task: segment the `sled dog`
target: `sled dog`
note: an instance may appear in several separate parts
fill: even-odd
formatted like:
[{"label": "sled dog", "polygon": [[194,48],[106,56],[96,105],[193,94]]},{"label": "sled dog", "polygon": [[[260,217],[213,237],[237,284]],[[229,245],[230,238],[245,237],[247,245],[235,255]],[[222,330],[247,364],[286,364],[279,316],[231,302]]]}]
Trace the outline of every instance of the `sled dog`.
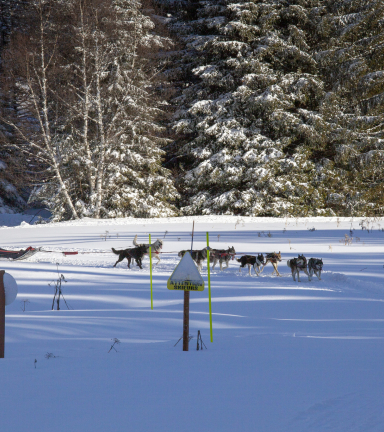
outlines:
[{"label": "sled dog", "polygon": [[203,248],[205,249],[199,250],[192,250],[192,252],[189,250],[183,250],[178,253],[178,257],[183,257],[186,252],[190,252],[192,258],[196,263],[199,270],[200,272],[202,269],[203,263],[204,261],[207,257],[207,247]]},{"label": "sled dog", "polygon": [[224,261],[226,263],[226,267],[224,268],[228,268],[229,264],[229,261],[234,259],[236,253],[234,247],[230,247],[226,250],[222,249],[220,250],[215,249],[211,249],[210,254],[210,259],[213,262],[212,271],[214,268],[218,261],[220,265],[220,270],[224,270],[223,269],[222,265]]},{"label": "sled dog", "polygon": [[307,269],[307,259],[303,256],[305,255],[298,255],[298,258],[294,258],[287,261],[287,266],[290,267],[292,274],[293,280],[296,281],[295,275],[297,275],[298,282],[302,282],[300,280],[299,271],[303,271],[308,277],[310,281],[310,278]]},{"label": "sled dog", "polygon": [[114,267],[125,258],[127,259],[128,263],[128,268],[130,268],[131,260],[134,259],[141,270],[142,268],[142,258],[144,257],[145,253],[145,246],[138,246],[134,248],[129,248],[122,250],[116,250],[112,248],[113,253],[120,256],[116,262],[113,267]]},{"label": "sled dog", "polygon": [[132,243],[136,246],[143,246],[147,249],[146,250],[145,254],[149,254],[149,247],[151,247],[151,253],[152,259],[155,258],[158,260],[156,264],[157,265],[161,261],[160,256],[160,252],[163,246],[163,241],[159,239],[157,239],[154,243],[150,244],[138,244],[137,242],[137,238],[138,236],[136,235]]},{"label": "sled dog", "polygon": [[312,258],[310,258],[308,262],[309,280],[311,280],[313,275],[313,273],[315,273],[318,279],[321,280],[321,274],[323,266],[323,262],[322,259]]},{"label": "sled dog", "polygon": [[246,266],[244,265],[248,265],[249,273],[250,276],[251,274],[251,268],[255,268],[253,269],[258,277],[261,271],[261,266],[264,265],[264,258],[263,254],[258,254],[257,256],[247,255],[242,256],[242,257],[236,260],[240,263],[241,263],[239,270],[240,273],[242,268]]},{"label": "sled dog", "polygon": [[279,272],[278,271],[278,262],[282,261],[281,254],[280,250],[279,253],[274,253],[276,252],[270,253],[269,252],[266,256],[265,262],[260,272],[261,273],[266,265],[269,263],[273,264],[274,270],[272,273],[272,275],[276,274],[277,276],[281,276]]}]

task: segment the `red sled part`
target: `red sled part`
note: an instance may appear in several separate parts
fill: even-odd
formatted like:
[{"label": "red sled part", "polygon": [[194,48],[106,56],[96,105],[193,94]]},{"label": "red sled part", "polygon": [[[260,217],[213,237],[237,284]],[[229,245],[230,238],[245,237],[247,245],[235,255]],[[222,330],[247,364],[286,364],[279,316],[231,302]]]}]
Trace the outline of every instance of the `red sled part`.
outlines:
[{"label": "red sled part", "polygon": [[77,250],[76,252],[62,252],[62,254],[66,256],[69,255],[77,255],[78,254]]}]

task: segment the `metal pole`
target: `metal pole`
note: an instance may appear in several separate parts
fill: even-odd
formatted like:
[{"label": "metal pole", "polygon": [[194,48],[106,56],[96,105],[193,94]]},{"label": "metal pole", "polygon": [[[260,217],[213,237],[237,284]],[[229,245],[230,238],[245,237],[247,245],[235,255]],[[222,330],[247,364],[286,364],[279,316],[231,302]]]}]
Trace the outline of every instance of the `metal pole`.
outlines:
[{"label": "metal pole", "polygon": [[186,290],[184,292],[184,305],[183,326],[183,351],[188,351],[189,349],[189,307],[190,291]]},{"label": "metal pole", "polygon": [[5,271],[1,269],[0,274],[0,358],[4,358],[5,336],[5,291],[4,287],[3,278]]},{"label": "metal pole", "polygon": [[152,279],[152,262],[151,245],[151,234],[149,234],[149,251],[150,269],[150,282],[151,300],[151,308],[153,311],[153,296]]},{"label": "metal pole", "polygon": [[206,235],[207,243],[207,260],[208,280],[208,289],[209,305],[209,309],[210,329],[210,338],[211,342],[213,342],[212,317],[211,296],[211,289],[210,270],[210,261],[209,242],[209,234],[207,231]]}]

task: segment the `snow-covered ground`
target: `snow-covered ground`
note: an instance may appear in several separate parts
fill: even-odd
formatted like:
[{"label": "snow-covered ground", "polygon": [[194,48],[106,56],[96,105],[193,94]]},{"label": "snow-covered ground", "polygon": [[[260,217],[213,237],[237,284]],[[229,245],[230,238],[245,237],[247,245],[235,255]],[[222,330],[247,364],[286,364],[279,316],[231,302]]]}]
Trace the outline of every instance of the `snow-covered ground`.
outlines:
[{"label": "snow-covered ground", "polygon": [[[255,432],[382,432],[384,428],[384,244],[384,221],[365,221],[366,230],[361,230],[360,219],[339,218],[279,219],[206,216],[202,217],[152,220],[125,219],[113,220],[86,220],[54,224],[0,228],[0,246],[7,248],[43,247],[51,253],[39,253],[25,261],[1,261],[0,267],[15,277],[19,287],[18,297],[6,310],[6,336],[5,359],[0,361],[0,427],[2,432],[104,432],[108,431]],[[190,352],[182,352],[182,342],[173,347],[182,334],[183,293],[166,289],[166,282],[179,260],[176,252],[190,247],[193,219],[195,223],[194,248],[204,248],[207,230],[210,234],[210,245],[215,248],[234,246],[238,254],[281,251],[283,260],[279,267],[282,277],[271,276],[272,266],[268,265],[260,277],[251,276],[233,260],[225,271],[212,270],[213,344],[209,335],[208,290],[191,293],[190,320]],[[136,233],[140,242],[147,242],[149,234],[164,241],[162,260],[153,270],[154,310],[150,306],[149,260],[145,257],[143,271],[135,266],[128,271],[125,260],[113,269],[117,257],[109,251],[111,247],[119,249],[131,246]],[[286,261],[299,253],[324,259],[322,281],[301,276],[301,284],[292,280]],[[61,301],[61,311],[52,311],[53,282],[59,273],[64,275],[63,293],[70,309]],[[196,336],[199,329],[208,350],[196,351]],[[79,251],[88,253],[64,257],[59,251]],[[109,353],[114,337],[121,342]],[[201,275],[208,280],[205,264]]]}]

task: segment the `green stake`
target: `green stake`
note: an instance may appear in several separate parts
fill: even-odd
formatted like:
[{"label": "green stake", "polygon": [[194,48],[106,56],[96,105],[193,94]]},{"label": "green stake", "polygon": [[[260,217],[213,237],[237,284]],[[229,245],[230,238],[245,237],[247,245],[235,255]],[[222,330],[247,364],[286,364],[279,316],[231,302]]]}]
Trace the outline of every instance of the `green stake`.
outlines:
[{"label": "green stake", "polygon": [[210,273],[210,263],[209,244],[209,234],[207,231],[206,235],[207,241],[207,260],[208,280],[208,287],[209,305],[210,325],[210,336],[211,342],[213,342],[212,323],[212,317],[211,298],[211,292]]},{"label": "green stake", "polygon": [[[150,245],[149,247],[149,251],[150,269],[150,280],[151,298],[151,308],[153,311],[153,298],[152,281],[152,260],[151,251],[151,247]],[[149,244],[151,245],[151,236],[149,233]]]}]

